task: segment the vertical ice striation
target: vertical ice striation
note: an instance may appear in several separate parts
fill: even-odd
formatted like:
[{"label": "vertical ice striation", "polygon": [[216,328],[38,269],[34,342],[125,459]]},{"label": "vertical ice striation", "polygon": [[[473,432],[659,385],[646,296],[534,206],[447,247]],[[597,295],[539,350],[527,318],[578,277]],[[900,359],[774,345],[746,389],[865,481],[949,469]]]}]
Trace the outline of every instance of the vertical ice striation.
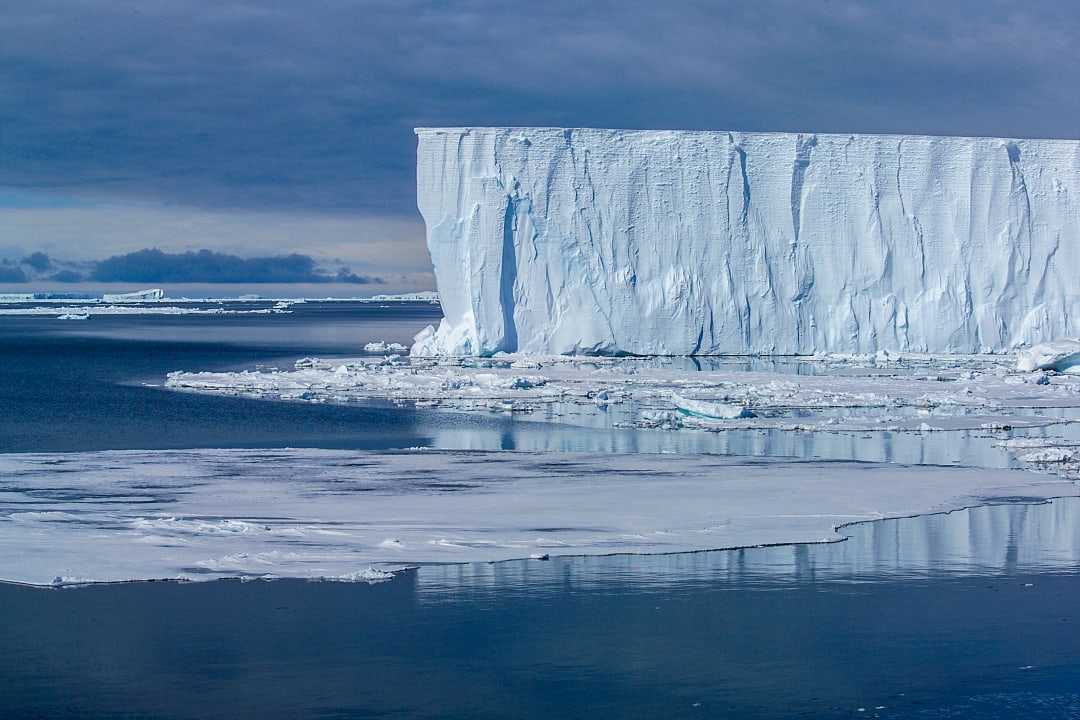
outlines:
[{"label": "vertical ice striation", "polygon": [[418,129],[418,205],[424,218],[445,316],[440,328],[420,335],[413,353],[483,355],[498,352],[676,354],[867,352],[881,349],[938,352],[979,352],[1080,333],[1080,141],[877,135],[837,135],[532,128]]}]

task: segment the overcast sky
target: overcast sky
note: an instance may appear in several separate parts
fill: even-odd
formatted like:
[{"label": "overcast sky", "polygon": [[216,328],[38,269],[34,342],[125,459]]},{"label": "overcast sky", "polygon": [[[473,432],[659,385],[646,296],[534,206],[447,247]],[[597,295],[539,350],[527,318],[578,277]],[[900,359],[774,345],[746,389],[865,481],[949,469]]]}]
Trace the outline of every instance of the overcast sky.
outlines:
[{"label": "overcast sky", "polygon": [[1079,10],[1070,2],[772,0],[691,2],[621,1],[447,2],[328,0],[37,0],[5,3],[0,24],[0,258],[42,251],[60,259],[89,260],[151,247],[171,252],[204,249],[244,256],[302,253],[366,276],[410,275],[422,284],[429,269],[414,192],[415,125],[530,125],[957,134],[1080,137]]}]

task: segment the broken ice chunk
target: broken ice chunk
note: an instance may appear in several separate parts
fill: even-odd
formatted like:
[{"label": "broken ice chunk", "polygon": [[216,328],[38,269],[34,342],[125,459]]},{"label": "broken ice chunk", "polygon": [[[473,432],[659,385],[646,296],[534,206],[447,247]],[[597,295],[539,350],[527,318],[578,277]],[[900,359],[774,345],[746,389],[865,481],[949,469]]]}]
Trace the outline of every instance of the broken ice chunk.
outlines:
[{"label": "broken ice chunk", "polygon": [[1052,370],[1064,373],[1080,373],[1080,340],[1074,339],[1067,339],[1039,344],[1018,353],[1016,369],[1022,372],[1032,372],[1038,370]]},{"label": "broken ice chunk", "polygon": [[365,343],[364,351],[372,353],[402,353],[409,349],[401,344],[392,342],[388,343],[383,341]]},{"label": "broken ice chunk", "polygon": [[672,401],[676,408],[684,414],[713,419],[736,419],[754,417],[753,413],[742,404],[734,403],[708,401],[685,398],[676,394],[672,394]]}]

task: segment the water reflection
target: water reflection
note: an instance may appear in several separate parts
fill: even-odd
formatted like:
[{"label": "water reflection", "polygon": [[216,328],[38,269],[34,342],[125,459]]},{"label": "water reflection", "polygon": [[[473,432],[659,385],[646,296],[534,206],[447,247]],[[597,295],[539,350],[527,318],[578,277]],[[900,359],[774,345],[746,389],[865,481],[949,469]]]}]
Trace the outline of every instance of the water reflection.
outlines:
[{"label": "water reflection", "polygon": [[603,592],[666,591],[704,586],[725,586],[735,588],[780,589],[821,582],[868,583],[900,580],[1049,572],[1080,573],[1080,498],[1064,498],[1042,504],[1009,503],[972,508],[945,514],[862,523],[844,529],[850,539],[836,543],[769,547],[670,555],[588,557],[451,565],[423,566],[416,572],[416,584],[422,598],[431,602],[446,602],[463,593],[561,593],[571,589]]},{"label": "water reflection", "polygon": [[432,433],[432,446],[441,449],[462,449],[485,450],[512,449],[529,451],[714,454],[805,458],[910,464],[951,465],[996,468],[1016,467],[1017,463],[1007,451],[994,443],[995,436],[983,429],[928,433],[883,431],[874,432],[810,431],[795,432],[779,429],[728,430],[723,432],[599,429],[573,427],[557,424],[517,422],[501,427],[443,427],[428,417],[424,428]]}]

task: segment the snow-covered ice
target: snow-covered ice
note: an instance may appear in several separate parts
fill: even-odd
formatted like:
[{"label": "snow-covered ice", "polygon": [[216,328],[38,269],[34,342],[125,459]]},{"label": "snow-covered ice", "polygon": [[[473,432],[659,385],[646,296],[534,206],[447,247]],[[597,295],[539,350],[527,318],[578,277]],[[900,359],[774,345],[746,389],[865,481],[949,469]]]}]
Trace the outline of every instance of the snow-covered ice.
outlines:
[{"label": "snow-covered ice", "polygon": [[165,298],[165,291],[159,288],[123,293],[103,294],[102,301],[106,303],[150,302],[154,302],[159,301]]},{"label": "snow-covered ice", "polygon": [[[515,435],[514,447],[528,450],[709,453],[940,464],[993,468],[1024,466],[1078,480],[1080,473],[1080,376],[1051,370],[1017,371],[1014,355],[936,356],[878,352],[866,355],[820,355],[783,362],[729,358],[579,358],[506,355],[489,358],[405,358],[394,356],[340,360],[301,359],[293,369],[232,372],[172,372],[165,383],[172,390],[313,403],[395,402],[423,409],[508,416],[535,429],[540,422],[553,429],[540,434],[533,429]],[[437,448],[493,449],[503,446],[499,432],[488,438],[479,430],[457,432],[437,424],[432,427]],[[574,433],[574,428],[602,431],[596,436]],[[631,430],[629,437],[610,433]]]},{"label": "snow-covered ice", "polygon": [[1064,373],[1080,373],[1080,340],[1074,339],[1066,339],[1051,342],[1038,344],[1030,348],[1022,350],[1018,353],[1016,368],[1022,372],[1031,372],[1041,370],[1052,370]]},{"label": "snow-covered ice", "polygon": [[85,319],[90,316],[168,315],[262,315],[290,313],[289,309],[279,308],[237,309],[222,307],[189,307],[162,305],[156,303],[129,305],[98,305],[86,303],[75,306],[52,305],[9,308],[0,308],[0,315],[23,316],[54,316],[66,319]]},{"label": "snow-covered ice", "polygon": [[637,131],[543,128],[446,128],[418,130],[417,202],[424,218],[445,318],[438,330],[419,336],[413,354],[569,353],[698,354],[909,351],[980,352],[1079,335],[1080,301],[1073,274],[1080,255],[1080,141],[881,135]]},{"label": "snow-covered ice", "polygon": [[677,410],[689,415],[713,419],[737,419],[753,417],[753,413],[742,403],[708,401],[689,399],[673,393],[672,401]]},{"label": "snow-covered ice", "polygon": [[677,552],[778,543],[834,541],[844,536],[835,528],[854,522],[927,513],[1021,497],[1029,501],[1078,494],[1077,484],[1057,477],[1020,471],[661,454],[574,454],[440,451],[379,453],[316,450],[146,451],[0,455],[0,580],[43,585],[158,578],[291,577],[372,581],[388,570],[414,563],[484,561],[547,555]]},{"label": "snow-covered ice", "polygon": [[439,293],[435,291],[419,291],[419,292],[396,294],[380,294],[368,297],[361,298],[357,298],[358,301],[372,303],[421,302],[434,304],[438,304],[440,301]]},{"label": "snow-covered ice", "polygon": [[407,347],[399,343],[380,341],[366,343],[363,351],[371,353],[393,353],[400,354],[408,351]]},{"label": "snow-covered ice", "polygon": [[[561,423],[699,429],[721,431],[739,428],[773,428],[797,431],[817,427],[870,430],[979,428],[1002,421],[1022,425],[1040,421],[1029,413],[1032,408],[1080,408],[1080,377],[1039,372],[1016,372],[1012,356],[932,356],[823,356],[791,362],[786,370],[743,369],[739,362],[718,360],[697,366],[661,358],[582,358],[509,356],[484,359],[373,357],[328,361],[305,357],[294,369],[232,372],[172,372],[165,382],[170,389],[261,398],[340,403],[377,400],[415,403],[423,407],[462,411],[509,412]],[[1067,419],[1043,417],[1041,422],[1063,422]]]}]

